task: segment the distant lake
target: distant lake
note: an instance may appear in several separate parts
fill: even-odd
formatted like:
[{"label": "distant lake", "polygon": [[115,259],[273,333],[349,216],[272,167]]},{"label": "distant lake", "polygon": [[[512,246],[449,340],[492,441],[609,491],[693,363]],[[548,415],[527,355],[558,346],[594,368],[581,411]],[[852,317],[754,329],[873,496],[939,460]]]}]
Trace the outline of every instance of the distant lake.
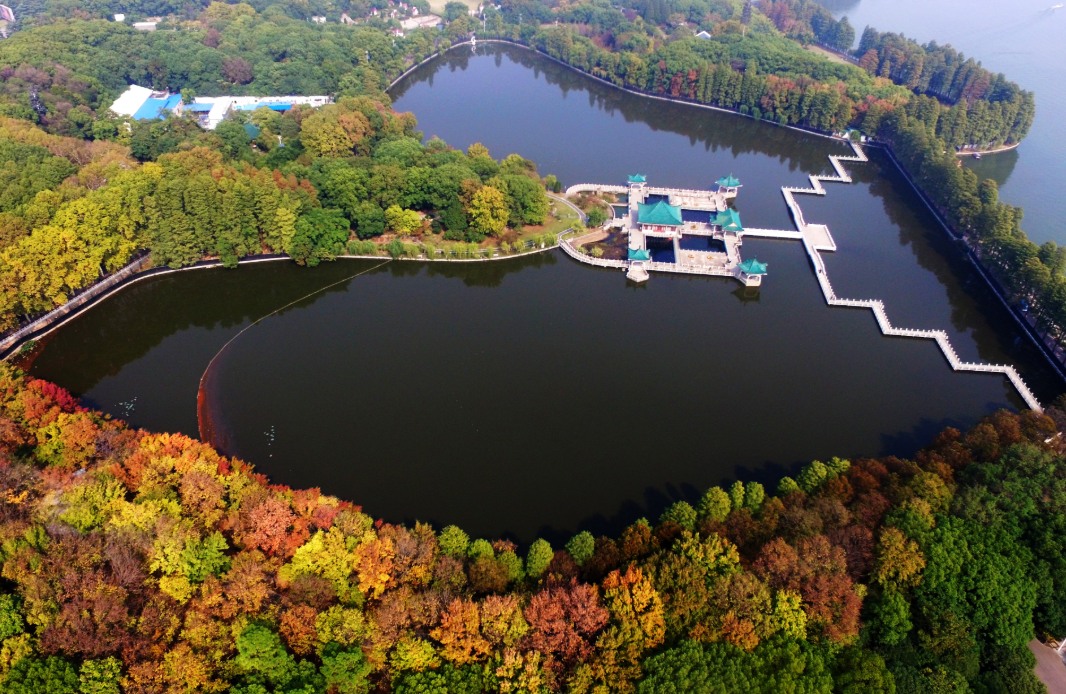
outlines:
[{"label": "distant lake", "polygon": [[[775,483],[780,475],[813,458],[912,454],[946,425],[965,427],[1000,407],[1017,408],[1023,403],[1001,376],[954,373],[932,341],[884,338],[869,311],[827,307],[799,242],[746,240],[742,252],[770,265],[761,291],[746,290],[731,280],[654,274],[645,285],[628,284],[622,273],[581,265],[557,251],[500,262],[446,263],[340,261],[309,269],[283,262],[184,272],[147,280],[101,304],[53,335],[32,365],[33,376],[55,380],[102,409],[145,428],[195,434],[198,379],[217,350],[250,322],[319,288],[371,269],[270,317],[236,339],[220,358],[208,405],[230,453],[250,461],[279,484],[320,487],[388,520],[457,523],[475,535],[563,540],[578,528],[606,532],[642,516],[654,519],[673,499],[694,498],[708,486],[739,478]],[[807,174],[830,172],[827,155],[850,151],[839,143],[724,113],[641,98],[617,91],[520,48],[480,47],[476,56],[462,48],[415,71],[393,91],[397,109],[414,111],[426,136],[439,135],[457,148],[482,141],[497,159],[516,151],[569,184],[584,181],[616,183],[639,171],[653,184],[702,188],[729,172],[744,183],[736,204],[747,226],[792,228],[779,186],[806,185]],[[872,151],[870,164],[850,166],[854,185],[827,184],[829,196],[800,198],[808,221],[828,224],[841,249],[826,259],[839,295],[883,299],[895,325],[947,330],[962,359],[1015,364],[1043,401],[1064,389],[951,245],[890,163]]]},{"label": "distant lake", "polygon": [[964,159],[982,178],[992,178],[1001,184],[1001,200],[1025,208],[1023,227],[1030,238],[1039,244],[1051,239],[1066,245],[1066,198],[1060,190],[1066,179],[1066,135],[1062,113],[1066,112],[1066,91],[1062,88],[1066,73],[1066,8],[1050,10],[1059,0],[1012,0],[1008,2],[980,0],[822,0],[837,17],[847,15],[856,32],[856,42],[867,24],[884,31],[900,32],[922,44],[932,41],[951,45],[993,72],[1001,72],[1025,89],[1036,92],[1037,114],[1029,136],[1012,152],[983,157],[980,161]]}]

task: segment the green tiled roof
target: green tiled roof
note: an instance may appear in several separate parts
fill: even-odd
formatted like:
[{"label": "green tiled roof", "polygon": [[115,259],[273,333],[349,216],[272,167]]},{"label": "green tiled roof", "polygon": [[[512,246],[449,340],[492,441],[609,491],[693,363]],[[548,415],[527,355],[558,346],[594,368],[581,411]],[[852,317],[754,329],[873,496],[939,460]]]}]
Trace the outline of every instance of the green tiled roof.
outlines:
[{"label": "green tiled roof", "polygon": [[740,263],[739,268],[745,273],[749,275],[764,275],[767,271],[767,264],[761,263],[754,258],[751,258]]},{"label": "green tiled roof", "polygon": [[677,206],[672,206],[661,200],[651,205],[640,203],[638,205],[638,220],[640,224],[646,224],[670,226],[678,226],[682,225],[681,207]]},{"label": "green tiled roof", "polygon": [[651,259],[650,252],[646,250],[629,248],[628,251],[628,260],[648,261]]},{"label": "green tiled roof", "polygon": [[729,208],[717,214],[714,223],[726,231],[737,232],[742,232],[743,230],[739,214],[733,208]]},{"label": "green tiled roof", "polygon": [[645,183],[646,179],[645,175],[639,174],[630,175],[628,179],[630,183]]},{"label": "green tiled roof", "polygon": [[729,176],[722,178],[717,181],[717,184],[724,187],[737,187],[741,185],[738,179],[736,179],[731,173]]}]

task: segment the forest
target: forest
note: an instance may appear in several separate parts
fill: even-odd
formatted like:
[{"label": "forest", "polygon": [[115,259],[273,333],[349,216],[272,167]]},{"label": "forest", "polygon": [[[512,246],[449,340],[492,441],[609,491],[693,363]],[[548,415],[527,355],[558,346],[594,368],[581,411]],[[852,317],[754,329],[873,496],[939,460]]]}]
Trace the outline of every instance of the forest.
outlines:
[{"label": "forest", "polygon": [[[1066,411],[995,413],[964,433],[948,427],[912,460],[896,458],[812,461],[768,487],[750,479],[712,488],[605,538],[579,531],[563,546],[470,536],[458,527],[433,523],[395,524],[316,489],[293,490],[183,435],[147,432],[86,408],[63,389],[0,364],[0,691],[21,694],[191,692],[278,693],[585,693],[1039,694],[1029,640],[1065,637],[1066,539]],[[210,256],[232,267],[243,256],[276,251],[310,266],[345,253],[401,253],[447,241],[467,249],[485,241],[514,242],[523,226],[543,223],[553,180],[517,154],[496,159],[480,144],[462,152],[421,136],[414,115],[394,112],[383,88],[405,68],[475,30],[471,17],[455,13],[444,32],[417,31],[392,39],[385,20],[366,19],[373,4],[152,2],[43,0],[29,3],[18,32],[0,43],[0,319],[4,328],[52,307],[146,251],[156,264],[179,267]],[[1015,143],[1028,132],[1033,96],[948,49],[867,30],[855,64],[835,63],[803,48],[808,42],[842,50],[855,31],[807,0],[778,0],[755,7],[733,0],[649,0],[623,12],[606,1],[564,5],[506,0],[478,32],[522,42],[595,76],[632,89],[734,109],[757,118],[830,132],[854,127],[885,142],[955,228],[966,233],[999,280],[1053,332],[1066,327],[1066,250],[1026,241],[1019,210],[999,201],[995,185],[958,166],[951,146]],[[206,132],[190,120],[173,117],[126,126],[106,109],[130,82],[193,94],[329,93],[337,103],[318,110],[256,111]],[[115,12],[168,15],[162,31],[140,33],[105,19]],[[354,27],[306,22],[316,12],[334,18],[342,9],[366,21]],[[710,39],[694,38],[686,21],[708,31]]]},{"label": "forest", "polygon": [[[282,114],[264,109],[249,116],[259,130],[256,149],[242,124],[226,122],[209,134],[172,118],[153,124],[140,124],[126,135],[132,145],[105,140],[90,142],[47,133],[26,121],[0,117],[0,177],[11,182],[0,197],[0,322],[6,326],[65,302],[73,294],[147,250],[156,266],[182,267],[212,257],[233,268],[242,256],[283,252],[301,264],[313,265],[347,254],[427,254],[446,242],[466,253],[489,238],[504,252],[521,250],[515,229],[546,222],[549,203],[535,165],[515,154],[496,162],[482,145],[474,145],[465,154],[436,139],[423,144],[412,114],[399,114],[369,97],[349,97],[316,111],[301,108]],[[151,154],[143,164],[133,156],[140,130],[156,128],[175,132],[170,152]]]},{"label": "forest", "polygon": [[[268,692],[528,693],[789,692],[868,694],[1035,694],[1046,691],[1034,675],[1030,639],[1065,635],[1066,456],[1053,419],[1033,412],[996,412],[965,433],[948,428],[910,461],[896,458],[813,461],[769,490],[757,482],[735,482],[674,503],[656,520],[639,520],[612,538],[580,532],[559,548],[540,538],[523,548],[506,539],[473,538],[458,527],[419,522],[407,527],[368,516],[358,505],[310,489],[295,490],[267,479],[250,465],[184,436],[141,431],[83,407],[63,389],[2,364],[0,387],[0,690],[13,693]],[[1066,422],[1066,413],[1051,407],[1055,421]]]},{"label": "forest", "polygon": [[[391,37],[397,21],[372,15],[384,2],[327,4],[281,2],[168,4],[99,0],[89,4],[49,0],[26,7],[18,32],[0,43],[0,175],[6,183],[0,201],[0,328],[49,309],[147,249],[157,264],[176,266],[216,257],[232,268],[246,254],[285,253],[310,266],[344,253],[378,253],[386,244],[393,255],[434,253],[448,241],[455,254],[474,254],[487,237],[513,252],[527,245],[522,227],[543,224],[549,211],[543,187],[559,188],[553,176],[540,180],[533,163],[516,156],[496,162],[480,146],[465,155],[436,140],[423,144],[413,116],[392,113],[384,88],[406,68],[472,34],[518,41],[598,78],[637,91],[710,105],[784,125],[834,133],[853,129],[888,143],[955,231],[966,238],[1014,301],[1031,307],[1043,331],[1066,338],[1066,252],[1052,244],[1037,247],[1020,230],[1021,210],[1001,203],[993,181],[979,182],[956,162],[949,149],[1017,144],[1027,133],[1036,109],[1033,94],[948,47],[865,28],[850,60],[832,61],[807,49],[810,44],[842,51],[855,39],[854,29],[811,0],[776,0],[753,6],[740,0],[648,0],[628,9],[606,0],[559,4],[543,0],[507,0],[485,9],[481,23],[453,6],[444,31],[422,29]],[[333,93],[339,103],[322,110],[242,114],[205,133],[192,119],[171,117],[128,124],[108,113],[108,105],[131,82],[179,92],[187,99],[199,94]],[[107,19],[115,11],[164,14],[167,31],[143,32]],[[360,19],[354,27],[332,21],[342,10]],[[325,25],[306,21],[316,11],[331,19]]]}]

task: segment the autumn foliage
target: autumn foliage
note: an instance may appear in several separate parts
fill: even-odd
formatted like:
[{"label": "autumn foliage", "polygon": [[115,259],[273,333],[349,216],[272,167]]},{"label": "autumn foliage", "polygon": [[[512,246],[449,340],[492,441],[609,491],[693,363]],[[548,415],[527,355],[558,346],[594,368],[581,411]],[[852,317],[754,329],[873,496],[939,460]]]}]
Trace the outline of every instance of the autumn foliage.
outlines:
[{"label": "autumn foliage", "polygon": [[0,588],[0,677],[47,684],[51,691],[120,691],[131,692],[299,691],[644,692],[688,658],[767,663],[786,657],[796,677],[844,682],[874,662],[889,682],[884,659],[858,647],[863,629],[868,649],[916,638],[945,654],[981,638],[1005,647],[1032,634],[1033,610],[1049,625],[1061,619],[1020,593],[1002,603],[1009,620],[1011,605],[1027,606],[1030,626],[999,630],[952,581],[944,532],[978,564],[984,552],[956,517],[944,515],[964,497],[960,480],[1005,455],[1055,456],[1051,421],[1036,414],[995,414],[964,435],[949,429],[912,461],[895,459],[814,462],[772,496],[755,484],[712,490],[697,504],[675,503],[657,524],[639,521],[614,538],[579,535],[563,550],[538,540],[524,561],[513,542],[472,540],[458,528],[404,527],[369,518],[359,507],[315,491],[272,485],[249,465],[184,436],[131,430],[121,422],[82,408],[66,391],[3,366],[0,370],[0,519],[3,584]]}]

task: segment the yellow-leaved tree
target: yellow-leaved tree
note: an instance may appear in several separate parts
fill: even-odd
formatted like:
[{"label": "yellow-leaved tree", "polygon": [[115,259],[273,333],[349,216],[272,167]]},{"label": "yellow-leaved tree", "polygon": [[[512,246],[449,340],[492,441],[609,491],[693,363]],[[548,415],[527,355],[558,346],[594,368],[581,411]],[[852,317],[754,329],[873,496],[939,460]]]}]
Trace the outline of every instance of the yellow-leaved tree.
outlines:
[{"label": "yellow-leaved tree", "polygon": [[502,192],[491,186],[484,186],[476,192],[470,202],[468,211],[471,227],[479,233],[490,236],[498,235],[505,229],[509,213],[505,198]]}]

